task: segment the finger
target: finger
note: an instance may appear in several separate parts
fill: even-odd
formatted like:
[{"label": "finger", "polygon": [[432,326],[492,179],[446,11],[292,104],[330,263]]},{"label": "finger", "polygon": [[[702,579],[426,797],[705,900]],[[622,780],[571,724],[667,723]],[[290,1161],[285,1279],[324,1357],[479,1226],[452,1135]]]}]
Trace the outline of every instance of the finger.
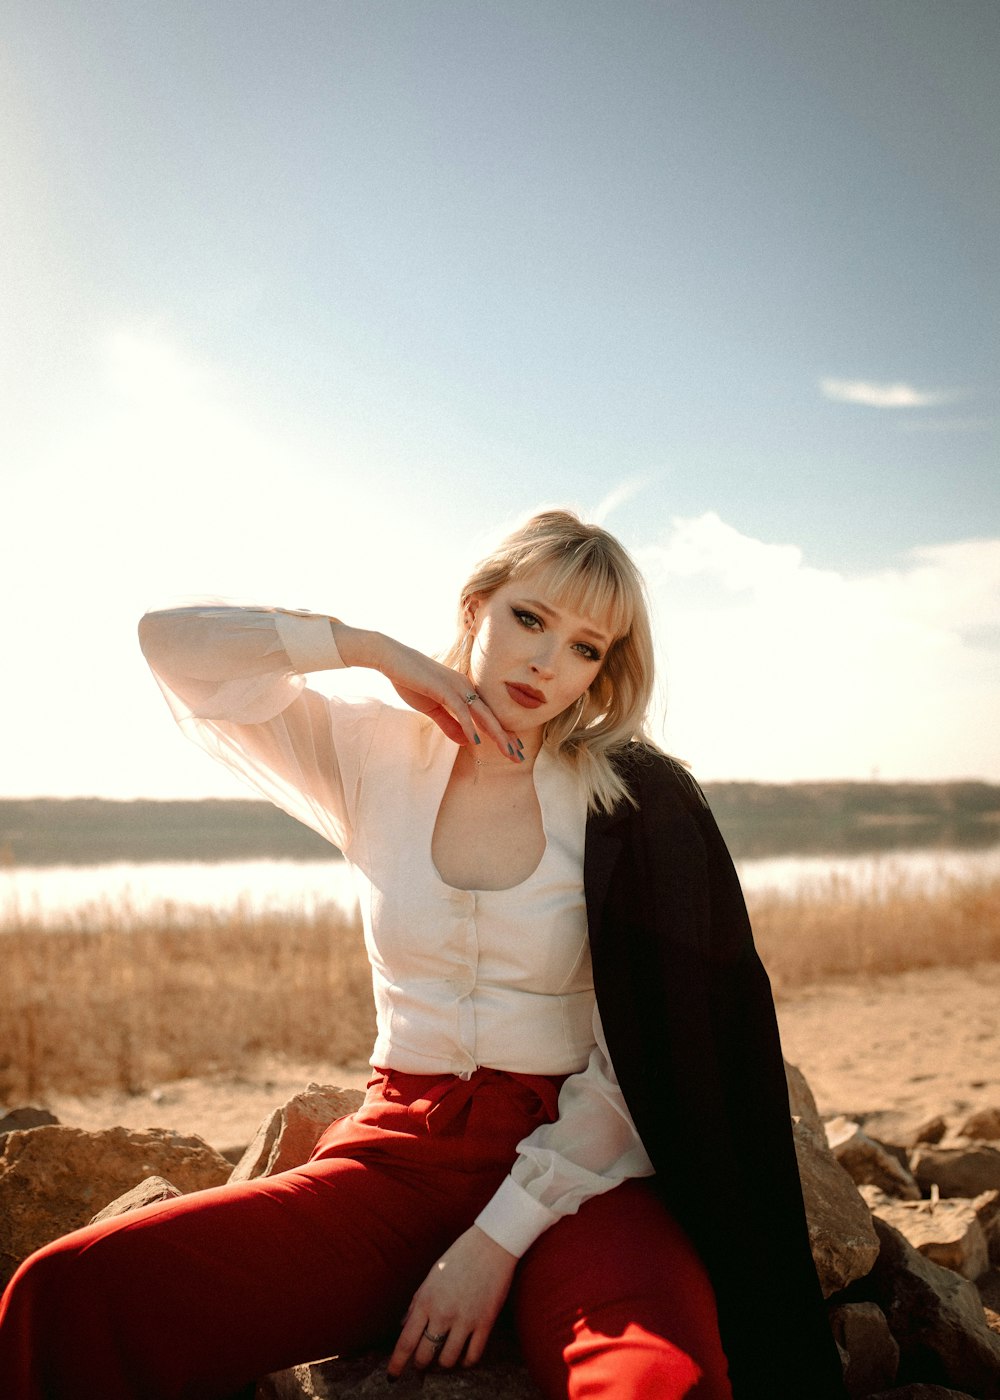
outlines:
[{"label": "finger", "polygon": [[438,1344],[430,1342],[426,1336],[422,1336],[413,1355],[413,1363],[416,1369],[425,1370],[437,1361],[440,1365],[440,1360],[445,1344]]},{"label": "finger", "polygon": [[411,1310],[387,1364],[388,1375],[399,1376],[413,1356],[422,1338],[426,1315],[421,1312]]},{"label": "finger", "polygon": [[477,695],[467,706],[478,732],[491,740],[503,756],[516,763],[523,761],[521,744],[517,736],[505,730],[483,699]]},{"label": "finger", "polygon": [[482,1358],[491,1330],[490,1326],[481,1327],[474,1330],[468,1340],[462,1364],[469,1367],[477,1365]]},{"label": "finger", "polygon": [[[470,741],[463,727],[455,717],[443,706],[438,710],[432,713],[431,717],[448,738],[457,744],[464,745]],[[474,738],[471,742],[475,742]]]},{"label": "finger", "polygon": [[446,702],[449,709],[462,729],[466,742],[477,745],[480,741],[480,732],[490,717],[488,711],[464,676],[461,680],[466,687],[460,695],[449,695]]},{"label": "finger", "polygon": [[444,1344],[438,1351],[437,1362],[440,1367],[447,1369],[455,1366],[462,1358],[468,1338],[468,1327],[453,1326]]}]

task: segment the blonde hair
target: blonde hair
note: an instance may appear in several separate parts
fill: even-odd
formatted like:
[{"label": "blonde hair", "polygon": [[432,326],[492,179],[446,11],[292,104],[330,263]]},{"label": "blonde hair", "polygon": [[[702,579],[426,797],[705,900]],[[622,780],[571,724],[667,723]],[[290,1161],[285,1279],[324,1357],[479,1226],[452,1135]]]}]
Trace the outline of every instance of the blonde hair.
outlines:
[{"label": "blonde hair", "polygon": [[605,622],[614,636],[597,677],[580,701],[546,723],[542,742],[580,772],[587,789],[590,810],[610,810],[623,800],[635,803],[613,760],[634,739],[654,747],[643,730],[653,694],[654,672],[653,644],[645,586],[639,570],[620,542],[599,526],[586,524],[569,510],[548,510],[533,516],[476,565],[462,590],[459,609],[459,632],[452,646],[441,658],[445,665],[468,672],[473,637],[462,621],[466,602],[473,596],[485,597],[529,572],[540,572],[545,588],[559,606]]}]

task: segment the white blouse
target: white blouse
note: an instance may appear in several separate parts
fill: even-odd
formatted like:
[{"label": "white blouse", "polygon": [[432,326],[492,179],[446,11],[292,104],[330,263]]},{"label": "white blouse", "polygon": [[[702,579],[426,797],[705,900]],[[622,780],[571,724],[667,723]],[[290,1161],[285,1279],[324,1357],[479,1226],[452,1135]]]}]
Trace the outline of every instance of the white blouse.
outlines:
[{"label": "white blouse", "polygon": [[352,868],[359,896],[377,1015],[377,1038],[370,1063],[411,1073],[469,1076],[480,1066],[532,1074],[565,1074],[556,1122],[540,1126],[520,1143],[512,1171],[476,1222],[511,1254],[519,1255],[556,1219],[625,1179],[653,1172],[610,1065],[594,996],[582,876],[587,801],[573,772],[543,749],[533,772],[546,842],[540,864],[526,880],[506,890],[454,889],[439,876],[430,853],[434,826],[458,749],[425,715],[377,700],[323,696],[305,687],[304,673],[343,667],[327,617],[298,612],[204,604],[149,613],[140,624],[141,647],[183,731],[275,803],[338,845]]}]

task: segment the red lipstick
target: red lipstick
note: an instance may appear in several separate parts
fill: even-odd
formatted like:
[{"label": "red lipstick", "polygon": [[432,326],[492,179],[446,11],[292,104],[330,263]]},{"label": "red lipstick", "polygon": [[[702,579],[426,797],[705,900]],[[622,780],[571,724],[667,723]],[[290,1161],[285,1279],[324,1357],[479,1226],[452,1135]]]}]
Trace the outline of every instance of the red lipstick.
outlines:
[{"label": "red lipstick", "polygon": [[530,686],[508,682],[504,682],[505,687],[512,700],[523,708],[533,709],[545,703],[545,698],[544,694]]}]

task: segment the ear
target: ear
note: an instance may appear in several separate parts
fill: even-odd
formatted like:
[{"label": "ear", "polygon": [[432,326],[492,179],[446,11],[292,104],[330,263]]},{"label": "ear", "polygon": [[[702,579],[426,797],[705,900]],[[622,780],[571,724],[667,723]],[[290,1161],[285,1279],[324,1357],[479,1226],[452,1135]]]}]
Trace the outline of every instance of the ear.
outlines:
[{"label": "ear", "polygon": [[482,600],[480,596],[475,594],[469,596],[464,599],[462,612],[464,624],[468,630],[474,631],[476,623],[479,607]]}]

